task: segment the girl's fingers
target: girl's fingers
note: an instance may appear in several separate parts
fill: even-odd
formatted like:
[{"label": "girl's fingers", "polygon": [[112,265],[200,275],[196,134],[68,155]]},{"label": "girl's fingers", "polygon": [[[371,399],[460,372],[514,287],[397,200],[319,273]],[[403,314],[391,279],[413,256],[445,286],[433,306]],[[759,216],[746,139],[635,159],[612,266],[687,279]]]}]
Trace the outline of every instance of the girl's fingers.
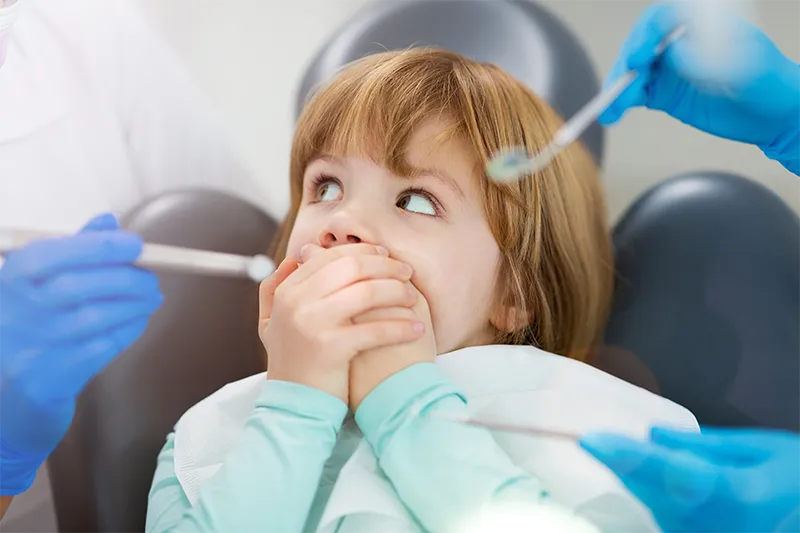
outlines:
[{"label": "girl's fingers", "polygon": [[328,264],[344,257],[364,255],[379,255],[388,256],[388,252],[383,248],[370,244],[360,243],[358,244],[352,244],[326,249],[322,253],[313,245],[307,245],[303,250],[301,256],[302,268],[297,271],[291,278],[291,284],[294,285],[301,283],[308,279]]},{"label": "girl's fingers", "polygon": [[284,282],[292,273],[298,269],[298,263],[294,259],[286,258],[278,267],[275,272],[261,283],[259,291],[259,321],[263,321],[271,316],[274,300],[275,292],[280,284]]},{"label": "girl's fingers", "polygon": [[352,319],[374,309],[404,307],[410,307],[414,305],[417,297],[416,293],[411,285],[395,279],[377,279],[358,282],[348,286],[321,300],[317,312],[328,320],[332,320],[336,324],[350,323]]},{"label": "girl's fingers", "polygon": [[381,321],[368,322],[346,326],[337,330],[332,341],[343,348],[346,352],[354,356],[363,351],[388,346],[412,342],[420,338],[424,334],[425,326],[420,322],[409,320],[385,320]]},{"label": "girl's fingers", "polygon": [[383,279],[405,282],[410,280],[412,275],[411,267],[399,261],[379,255],[365,255],[361,254],[341,257],[327,264],[317,272],[317,274],[307,280],[307,285],[303,291],[306,297],[321,299],[333,294],[349,286],[363,281]]}]

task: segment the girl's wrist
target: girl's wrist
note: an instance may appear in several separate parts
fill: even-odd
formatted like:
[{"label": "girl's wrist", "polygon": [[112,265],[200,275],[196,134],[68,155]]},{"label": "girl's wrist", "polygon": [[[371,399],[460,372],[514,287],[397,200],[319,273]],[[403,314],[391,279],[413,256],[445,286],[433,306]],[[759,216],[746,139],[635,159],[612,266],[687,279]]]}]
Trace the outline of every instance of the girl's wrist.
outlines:
[{"label": "girl's wrist", "polygon": [[326,394],[333,397],[347,405],[349,396],[348,383],[348,372],[346,369],[342,371],[320,373],[304,372],[297,373],[289,372],[283,372],[279,370],[271,370],[267,372],[267,380],[271,380],[288,382],[307,387]]}]

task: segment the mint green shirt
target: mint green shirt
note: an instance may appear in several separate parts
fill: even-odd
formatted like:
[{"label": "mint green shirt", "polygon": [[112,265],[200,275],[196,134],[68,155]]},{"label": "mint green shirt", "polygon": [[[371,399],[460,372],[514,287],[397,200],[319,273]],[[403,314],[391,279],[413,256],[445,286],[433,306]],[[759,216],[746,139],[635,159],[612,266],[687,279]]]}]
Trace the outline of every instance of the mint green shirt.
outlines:
[{"label": "mint green shirt", "polygon": [[[242,435],[218,472],[201,487],[198,503],[192,508],[176,477],[174,463],[174,433],[169,435],[159,457],[149,497],[146,532],[189,531],[290,533],[315,530],[337,474],[358,443],[336,439],[347,414],[347,406],[338,399],[317,390],[293,383],[267,380]],[[385,380],[362,402],[354,418],[378,459],[381,469],[410,513],[426,531],[443,531],[485,504],[502,500],[535,502],[545,495],[537,481],[512,463],[486,430],[425,416],[432,411],[450,416],[467,416],[466,399],[433,362],[413,366]]]}]

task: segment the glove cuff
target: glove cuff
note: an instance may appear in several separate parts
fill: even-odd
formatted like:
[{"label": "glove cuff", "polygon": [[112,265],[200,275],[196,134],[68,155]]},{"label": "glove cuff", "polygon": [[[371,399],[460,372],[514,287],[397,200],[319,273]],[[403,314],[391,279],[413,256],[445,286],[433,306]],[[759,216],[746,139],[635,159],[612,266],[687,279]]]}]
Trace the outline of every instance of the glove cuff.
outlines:
[{"label": "glove cuff", "polygon": [[791,129],[782,135],[778,136],[773,142],[766,146],[760,147],[763,153],[770,159],[777,161],[793,174],[800,176],[800,115]]},{"label": "glove cuff", "polygon": [[15,496],[28,490],[33,483],[38,470],[44,462],[47,457],[34,457],[21,455],[12,451],[4,444],[0,437],[0,496]]},{"label": "glove cuff", "polygon": [[796,175],[800,176],[800,64],[795,63],[786,57],[778,75],[780,90],[792,105],[788,105],[787,112],[788,125],[769,144],[759,147],[767,157],[780,163],[788,170]]}]

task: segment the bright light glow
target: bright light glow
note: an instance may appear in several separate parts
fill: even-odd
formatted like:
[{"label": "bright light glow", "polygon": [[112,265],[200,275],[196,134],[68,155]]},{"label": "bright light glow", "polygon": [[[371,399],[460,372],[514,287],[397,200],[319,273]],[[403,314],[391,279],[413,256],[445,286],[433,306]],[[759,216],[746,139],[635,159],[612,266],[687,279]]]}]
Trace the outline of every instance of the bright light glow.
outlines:
[{"label": "bright light glow", "polygon": [[457,528],[451,533],[596,533],[600,533],[599,529],[592,523],[571,513],[562,507],[538,502],[528,504],[504,504],[492,506],[471,517]]},{"label": "bright light glow", "polygon": [[749,48],[743,47],[742,36],[740,32],[742,28],[737,19],[742,18],[755,22],[755,13],[753,9],[753,2],[746,0],[692,0],[681,3],[693,25],[690,37],[697,47],[700,62],[710,77],[717,79],[732,79],[732,77],[747,76],[750,69],[756,66],[759,59],[751,54]]}]

